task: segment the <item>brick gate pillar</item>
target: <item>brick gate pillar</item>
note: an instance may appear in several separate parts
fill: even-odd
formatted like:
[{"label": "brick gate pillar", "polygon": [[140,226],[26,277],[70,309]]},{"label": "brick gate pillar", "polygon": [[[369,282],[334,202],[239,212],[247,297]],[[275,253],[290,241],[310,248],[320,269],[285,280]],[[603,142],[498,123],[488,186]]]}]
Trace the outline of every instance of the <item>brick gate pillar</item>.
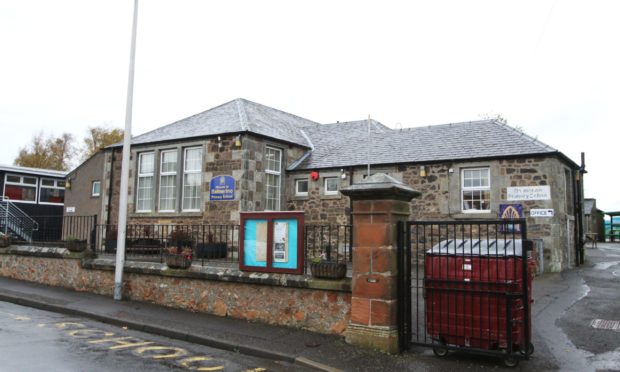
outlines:
[{"label": "brick gate pillar", "polygon": [[367,178],[360,183],[346,188],[340,191],[352,199],[353,253],[351,318],[346,333],[346,342],[394,354],[399,351],[397,315],[398,300],[397,295],[397,221],[408,221],[410,214],[410,200],[420,195],[420,193],[386,174],[380,173]]}]

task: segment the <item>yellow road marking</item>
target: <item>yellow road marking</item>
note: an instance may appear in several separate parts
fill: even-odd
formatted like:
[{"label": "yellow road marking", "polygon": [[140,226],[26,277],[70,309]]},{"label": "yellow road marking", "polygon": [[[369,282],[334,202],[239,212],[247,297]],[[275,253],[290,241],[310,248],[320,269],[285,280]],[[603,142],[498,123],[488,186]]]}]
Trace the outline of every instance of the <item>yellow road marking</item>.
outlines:
[{"label": "yellow road marking", "polygon": [[225,366],[219,365],[221,366],[203,367],[198,367],[191,365],[197,362],[208,361],[213,360],[213,358],[204,356],[199,356],[195,357],[191,357],[179,361],[180,365],[191,370],[204,371],[216,371],[223,370]]},{"label": "yellow road marking", "polygon": [[[154,359],[161,359],[176,358],[184,356],[189,353],[184,349],[176,347],[162,346],[148,346],[144,347],[141,347],[133,351],[141,355],[148,352],[160,352],[164,350],[171,350],[172,352],[167,354],[163,354],[155,353],[155,355],[150,357]],[[146,355],[147,357],[150,355]]]},{"label": "yellow road marking", "polygon": [[85,328],[86,326],[80,323],[72,322],[62,322],[60,323],[56,323],[56,327],[60,329],[64,329],[71,325],[74,326],[75,326],[78,328]]},{"label": "yellow road marking", "polygon": [[[127,336],[123,337],[109,338],[97,340],[88,341],[92,344],[107,343],[114,343],[118,345],[109,347],[110,350],[116,350],[125,348],[129,348],[139,346],[143,346],[153,344],[154,342],[145,341],[131,336]],[[134,340],[131,342],[125,341],[127,340]]]},{"label": "yellow road marking", "polygon": [[104,337],[110,337],[114,335],[114,333],[101,330],[97,329],[76,329],[78,330],[74,330],[67,332],[67,334],[73,337],[78,338],[92,338],[92,337],[100,335]]}]

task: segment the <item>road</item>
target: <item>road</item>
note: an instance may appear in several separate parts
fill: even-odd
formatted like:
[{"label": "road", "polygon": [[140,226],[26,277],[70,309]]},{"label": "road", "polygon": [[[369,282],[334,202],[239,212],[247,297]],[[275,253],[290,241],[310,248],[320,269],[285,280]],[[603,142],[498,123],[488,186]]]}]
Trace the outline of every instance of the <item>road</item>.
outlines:
[{"label": "road", "polygon": [[248,356],[144,333],[89,320],[49,312],[7,303],[0,301],[0,371],[166,371],[175,370],[220,371],[246,371],[248,372],[305,370],[302,367],[280,362]]},{"label": "road", "polygon": [[546,358],[544,365],[547,370],[559,369],[563,371],[620,371],[620,244],[599,244],[597,249],[586,249],[587,263],[574,270],[569,270],[561,274],[546,275],[534,281],[534,296],[535,300],[533,317],[534,339],[537,350],[534,358]]}]

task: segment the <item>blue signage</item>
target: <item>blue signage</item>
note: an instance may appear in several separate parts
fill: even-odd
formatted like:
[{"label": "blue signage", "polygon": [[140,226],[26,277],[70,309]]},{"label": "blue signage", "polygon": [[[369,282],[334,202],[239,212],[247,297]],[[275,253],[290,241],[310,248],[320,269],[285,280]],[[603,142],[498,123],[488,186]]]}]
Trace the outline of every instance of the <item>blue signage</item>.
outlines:
[{"label": "blue signage", "polygon": [[210,201],[229,200],[235,200],[235,179],[231,176],[225,176],[217,176],[213,178],[210,183]]}]

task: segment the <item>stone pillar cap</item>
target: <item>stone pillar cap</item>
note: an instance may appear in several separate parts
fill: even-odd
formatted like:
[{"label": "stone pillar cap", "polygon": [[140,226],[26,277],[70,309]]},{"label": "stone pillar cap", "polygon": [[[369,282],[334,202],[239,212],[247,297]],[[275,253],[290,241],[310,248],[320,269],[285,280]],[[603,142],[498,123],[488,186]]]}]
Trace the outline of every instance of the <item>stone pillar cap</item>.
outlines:
[{"label": "stone pillar cap", "polygon": [[420,196],[420,192],[408,186],[396,179],[384,173],[376,173],[360,182],[347,187],[341,190],[341,193],[349,197],[354,200],[375,199],[394,199],[408,201],[415,197]]}]

